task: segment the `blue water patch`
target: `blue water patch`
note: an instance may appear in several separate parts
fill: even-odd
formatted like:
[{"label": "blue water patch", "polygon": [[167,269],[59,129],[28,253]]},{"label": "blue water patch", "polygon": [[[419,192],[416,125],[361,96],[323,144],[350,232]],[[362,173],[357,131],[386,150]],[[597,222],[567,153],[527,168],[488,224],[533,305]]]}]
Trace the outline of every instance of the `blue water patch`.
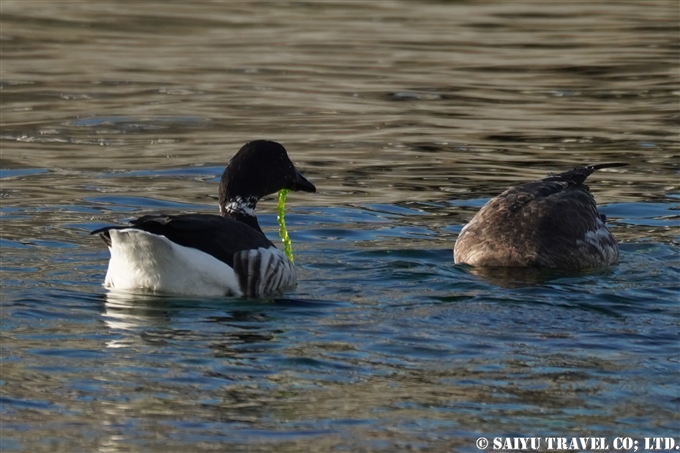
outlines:
[{"label": "blue water patch", "polygon": [[24,244],[39,247],[44,247],[54,249],[72,249],[79,247],[75,244],[69,242],[50,240],[30,239]]},{"label": "blue water patch", "polygon": [[0,413],[8,414],[19,409],[46,410],[53,409],[53,404],[47,401],[43,401],[22,399],[5,396],[0,396]]},{"label": "blue water patch", "polygon": [[489,200],[489,198],[483,198],[481,199],[470,199],[452,200],[448,201],[448,205],[454,207],[469,207],[480,208],[484,206]]},{"label": "blue water patch", "polygon": [[84,198],[83,201],[91,204],[103,206],[112,211],[125,212],[132,212],[141,209],[147,209],[149,208],[166,210],[171,213],[190,210],[191,211],[211,209],[216,210],[214,206],[198,204],[184,203],[145,197],[115,196],[97,196]]},{"label": "blue water patch", "polygon": [[598,209],[609,217],[617,219],[617,223],[621,224],[676,227],[680,225],[680,205],[668,203],[614,203],[599,207]]},{"label": "blue water patch", "polygon": [[49,170],[42,168],[32,168],[12,169],[0,168],[0,179],[21,177],[47,173]]},{"label": "blue water patch", "polygon": [[400,205],[376,204],[368,204],[362,206],[364,209],[381,214],[389,218],[390,214],[396,218],[401,216],[416,215],[423,215],[425,211],[414,209],[410,206]]},{"label": "blue water patch", "polygon": [[0,249],[5,248],[30,248],[30,245],[21,242],[4,239],[0,238]]},{"label": "blue water patch", "polygon": [[224,170],[225,166],[206,166],[198,165],[196,166],[167,169],[143,170],[133,170],[122,172],[105,173],[100,176],[103,178],[121,178],[121,176],[128,177],[178,177],[182,178],[187,177],[203,177],[218,181]]}]

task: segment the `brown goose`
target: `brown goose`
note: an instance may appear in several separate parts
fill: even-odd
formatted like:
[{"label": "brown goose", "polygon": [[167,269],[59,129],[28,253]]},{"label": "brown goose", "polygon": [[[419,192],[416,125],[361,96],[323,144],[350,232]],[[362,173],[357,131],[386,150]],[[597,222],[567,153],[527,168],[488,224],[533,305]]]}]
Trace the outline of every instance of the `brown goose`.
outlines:
[{"label": "brown goose", "polygon": [[475,266],[498,267],[532,267],[574,270],[609,266],[618,263],[619,253],[617,243],[605,224],[606,216],[598,212],[595,200],[584,182],[595,170],[628,165],[621,162],[584,167],[577,167],[572,170],[511,188],[487,202],[468,224],[461,230],[454,248],[454,262]]}]

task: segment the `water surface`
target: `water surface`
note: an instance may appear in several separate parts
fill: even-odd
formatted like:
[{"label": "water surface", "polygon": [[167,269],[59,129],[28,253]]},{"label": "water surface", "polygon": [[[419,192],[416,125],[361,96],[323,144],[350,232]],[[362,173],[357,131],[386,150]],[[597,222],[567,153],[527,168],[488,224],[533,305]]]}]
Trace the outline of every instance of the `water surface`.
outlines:
[{"label": "water surface", "polygon": [[[579,3],[487,2],[282,2],[168,3],[3,1],[0,164],[2,268],[0,414],[2,451],[474,451],[477,437],[516,436],[680,437],[679,322],[680,252],[678,112],[678,7],[673,1]],[[217,181],[227,161],[244,142],[261,137],[280,141],[319,193],[289,195],[286,215],[300,277],[297,290],[268,300],[210,299],[112,295],[101,288],[108,257],[104,244],[88,231],[157,211],[217,213]],[[452,263],[452,248],[460,229],[488,199],[511,185],[580,164],[623,161],[630,166],[595,173],[588,182],[622,248],[620,266],[579,274],[528,272],[485,273]],[[276,240],[275,200],[273,196],[259,205],[260,221],[270,238]]]}]

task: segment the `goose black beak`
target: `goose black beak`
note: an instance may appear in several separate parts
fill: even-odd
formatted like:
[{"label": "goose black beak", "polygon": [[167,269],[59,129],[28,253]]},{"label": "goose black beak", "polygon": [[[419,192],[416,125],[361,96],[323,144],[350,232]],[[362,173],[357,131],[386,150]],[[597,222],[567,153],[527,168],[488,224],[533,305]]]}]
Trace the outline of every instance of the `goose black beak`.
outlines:
[{"label": "goose black beak", "polygon": [[306,179],[300,172],[296,170],[295,178],[292,182],[288,190],[299,191],[309,192],[313,193],[316,192],[315,186]]}]

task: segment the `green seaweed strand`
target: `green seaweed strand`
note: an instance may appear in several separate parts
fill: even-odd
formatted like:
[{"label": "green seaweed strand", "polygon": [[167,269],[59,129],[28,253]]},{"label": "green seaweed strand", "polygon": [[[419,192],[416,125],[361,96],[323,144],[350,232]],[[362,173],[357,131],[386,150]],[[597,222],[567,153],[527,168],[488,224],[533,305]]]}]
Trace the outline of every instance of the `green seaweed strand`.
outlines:
[{"label": "green seaweed strand", "polygon": [[284,207],[287,194],[289,190],[285,189],[279,190],[278,208],[278,212],[277,219],[279,226],[279,235],[281,239],[284,244],[284,252],[290,261],[294,263],[290,238],[289,238],[285,223],[284,214]]}]

